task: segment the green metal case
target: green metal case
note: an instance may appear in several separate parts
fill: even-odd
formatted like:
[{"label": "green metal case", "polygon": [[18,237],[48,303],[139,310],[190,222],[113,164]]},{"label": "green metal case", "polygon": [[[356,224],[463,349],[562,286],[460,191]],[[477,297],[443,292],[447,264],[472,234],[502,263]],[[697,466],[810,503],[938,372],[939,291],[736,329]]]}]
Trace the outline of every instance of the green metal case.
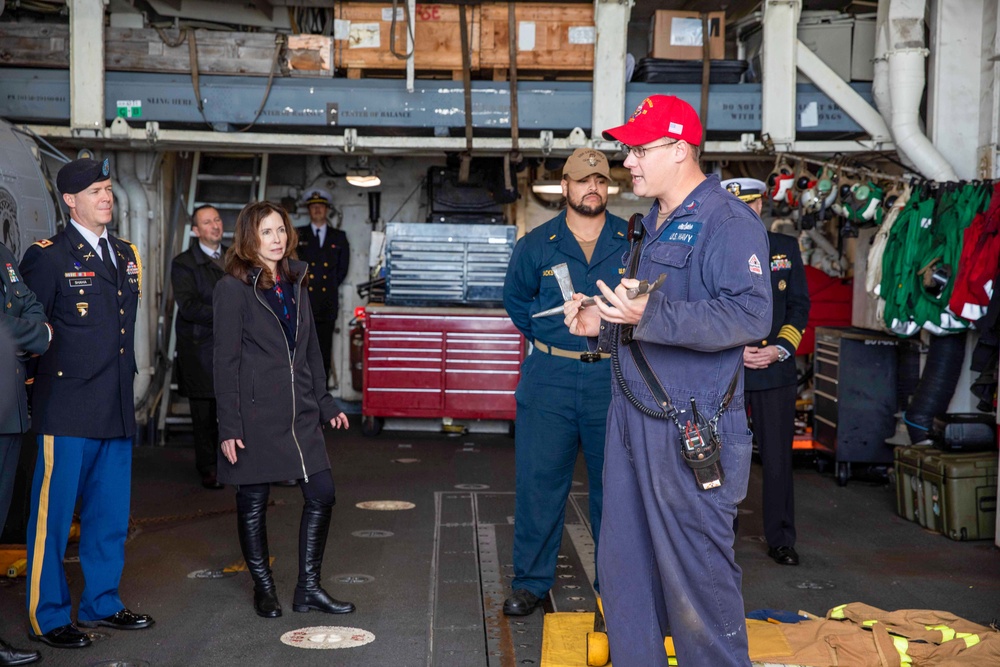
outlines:
[{"label": "green metal case", "polygon": [[940,450],[927,446],[897,446],[894,451],[897,510],[898,515],[908,520],[926,525],[927,521],[920,516],[924,513],[923,488],[920,473],[925,456],[941,454]]},{"label": "green metal case", "polygon": [[920,471],[923,490],[923,511],[919,517],[921,525],[944,534],[954,540],[993,539],[996,529],[997,482],[998,456],[996,451],[988,452],[963,454],[938,454],[925,456]]}]

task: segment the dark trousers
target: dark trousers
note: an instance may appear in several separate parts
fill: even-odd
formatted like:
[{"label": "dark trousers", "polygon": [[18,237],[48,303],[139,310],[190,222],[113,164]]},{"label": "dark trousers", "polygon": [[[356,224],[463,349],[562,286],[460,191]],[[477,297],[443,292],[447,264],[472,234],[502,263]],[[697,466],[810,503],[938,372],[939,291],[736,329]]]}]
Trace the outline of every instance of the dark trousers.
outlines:
[{"label": "dark trousers", "polygon": [[745,395],[751,410],[753,432],[757,441],[762,464],[762,500],[764,533],[769,547],[794,546],[796,539],[794,520],[794,502],[792,460],[794,433],[795,403],[797,392],[795,384],[772,389],[753,391],[747,391]]},{"label": "dark trousers", "polygon": [[563,535],[567,500],[570,492],[578,453],[582,451],[586,462],[589,490],[589,516],[595,549],[595,561],[599,552],[603,496],[602,476],[604,456],[607,407],[610,401],[610,360],[587,364],[576,360],[552,356],[536,350],[525,360],[516,393],[517,407],[515,425],[515,507],[513,561],[515,577],[511,583],[512,589],[526,589],[540,598],[547,593],[555,581],[557,560]]},{"label": "dark trousers", "polygon": [[216,411],[217,407],[216,398],[189,398],[190,409],[192,421],[196,469],[203,476],[215,471],[217,467],[217,454],[219,446],[219,431]]},{"label": "dark trousers", "polygon": [[335,320],[331,321],[316,321],[315,324],[321,352],[324,369],[328,378],[331,366],[332,342],[335,330]]},{"label": "dark trousers", "polygon": [[[311,475],[307,484],[304,479],[299,479],[298,483],[306,505],[312,504],[331,509],[335,502],[335,488],[331,471],[327,470]],[[237,485],[238,506],[241,498],[253,498],[264,507],[266,507],[270,492],[270,484]],[[306,530],[300,529],[299,542],[299,573],[305,572],[306,563],[308,535]]]},{"label": "dark trousers", "polygon": [[22,438],[21,434],[0,434],[0,533],[2,533],[5,524],[11,501]]}]

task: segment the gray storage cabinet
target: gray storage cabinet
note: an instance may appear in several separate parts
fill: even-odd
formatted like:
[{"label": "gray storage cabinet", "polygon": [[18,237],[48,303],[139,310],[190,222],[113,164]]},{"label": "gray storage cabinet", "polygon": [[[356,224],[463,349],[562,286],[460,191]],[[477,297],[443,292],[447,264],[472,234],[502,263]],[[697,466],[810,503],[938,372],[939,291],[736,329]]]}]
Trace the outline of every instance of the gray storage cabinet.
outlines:
[{"label": "gray storage cabinet", "polygon": [[897,355],[898,339],[878,332],[854,328],[817,327],[814,360],[814,447],[818,455],[833,459],[837,482],[844,487],[851,475],[851,463],[892,464],[894,457],[893,448],[884,442],[895,433],[895,414],[897,407]]}]

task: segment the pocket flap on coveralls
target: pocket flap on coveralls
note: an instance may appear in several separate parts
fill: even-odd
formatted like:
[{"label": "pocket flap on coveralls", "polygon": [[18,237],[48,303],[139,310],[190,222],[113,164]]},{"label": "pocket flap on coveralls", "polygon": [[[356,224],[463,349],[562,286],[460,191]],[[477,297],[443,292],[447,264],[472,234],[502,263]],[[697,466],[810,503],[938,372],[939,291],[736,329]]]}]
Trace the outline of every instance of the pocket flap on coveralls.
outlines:
[{"label": "pocket flap on coveralls", "polygon": [[677,268],[683,268],[688,262],[693,251],[693,247],[685,244],[663,243],[657,245],[650,251],[649,258],[654,262]]}]

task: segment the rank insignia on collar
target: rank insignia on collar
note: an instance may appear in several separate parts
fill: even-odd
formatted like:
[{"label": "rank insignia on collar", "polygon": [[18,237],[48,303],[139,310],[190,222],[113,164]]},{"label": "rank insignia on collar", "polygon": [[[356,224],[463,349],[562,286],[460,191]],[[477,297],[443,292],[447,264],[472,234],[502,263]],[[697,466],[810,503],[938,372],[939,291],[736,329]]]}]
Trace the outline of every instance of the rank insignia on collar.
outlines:
[{"label": "rank insignia on collar", "polygon": [[89,306],[88,302],[79,302],[75,304],[80,316],[84,317],[88,314]]},{"label": "rank insignia on collar", "polygon": [[79,243],[77,247],[78,250],[83,248],[84,246],[84,244],[83,243]]}]

